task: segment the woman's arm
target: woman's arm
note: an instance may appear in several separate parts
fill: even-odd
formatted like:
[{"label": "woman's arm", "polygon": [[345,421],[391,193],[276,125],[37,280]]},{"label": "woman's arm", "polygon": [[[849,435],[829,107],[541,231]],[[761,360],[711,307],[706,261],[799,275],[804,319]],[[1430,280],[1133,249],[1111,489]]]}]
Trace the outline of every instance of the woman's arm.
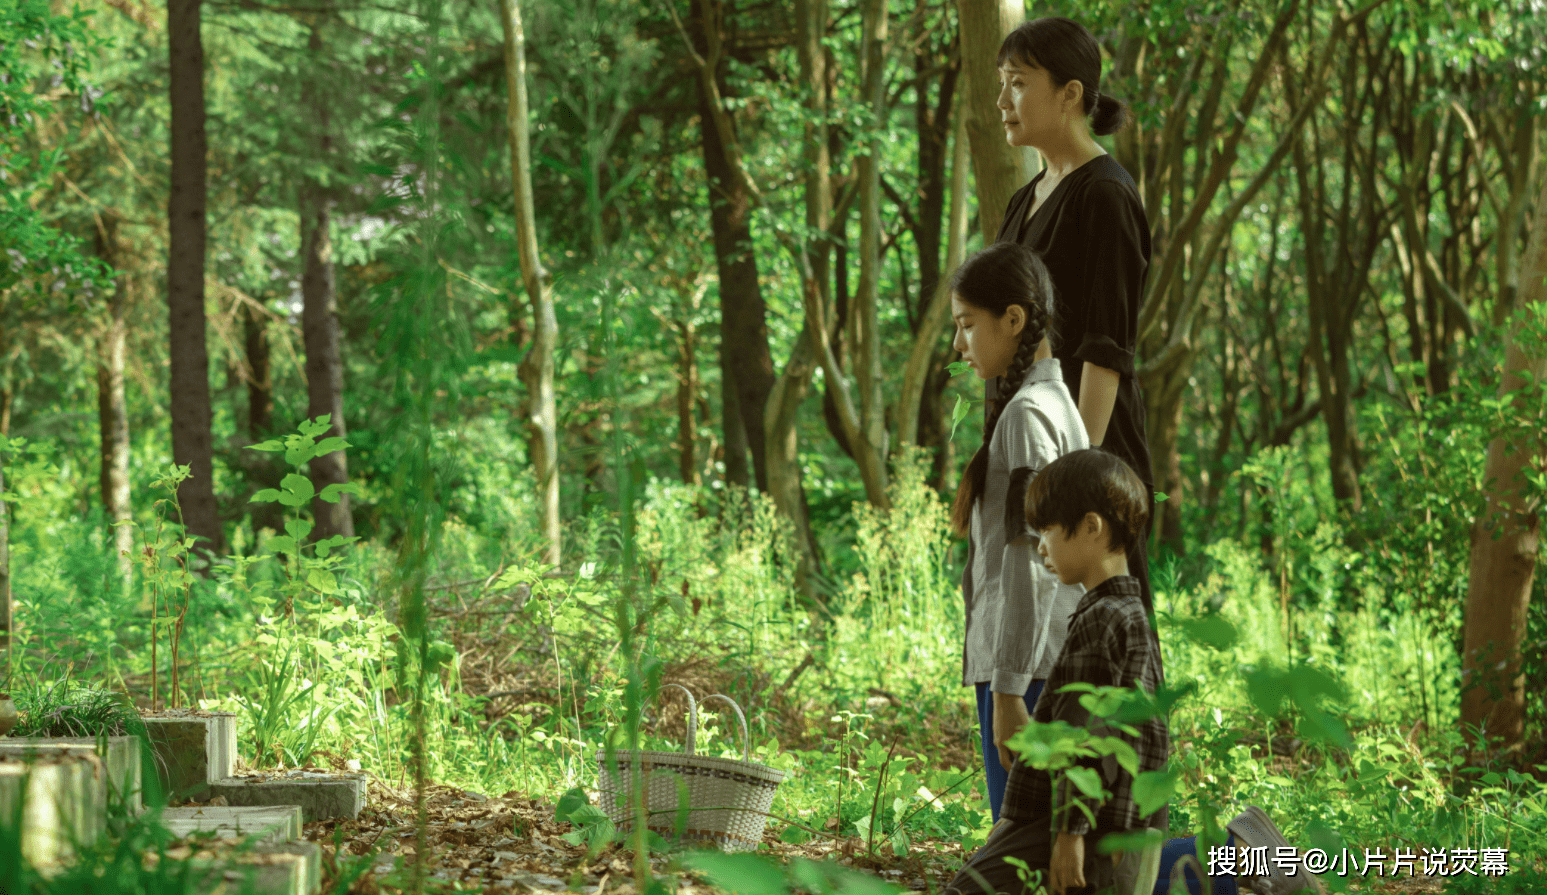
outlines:
[{"label": "woman's arm", "polygon": [[1119,374],[1114,370],[1096,365],[1088,361],[1083,366],[1078,403],[1078,410],[1092,446],[1101,446],[1114,409],[1119,383]]}]

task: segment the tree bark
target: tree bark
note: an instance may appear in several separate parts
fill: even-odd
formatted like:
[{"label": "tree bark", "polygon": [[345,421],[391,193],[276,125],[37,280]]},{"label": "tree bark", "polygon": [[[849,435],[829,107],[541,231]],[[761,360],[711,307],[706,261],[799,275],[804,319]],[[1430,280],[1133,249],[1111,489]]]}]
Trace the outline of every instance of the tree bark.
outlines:
[{"label": "tree bark", "polygon": [[[246,431],[249,442],[254,443],[268,439],[273,433],[273,412],[272,367],[265,318],[258,309],[244,302],[242,310],[244,335],[244,349],[248,367]],[[245,460],[248,471],[257,488],[280,488],[283,472],[278,455],[265,452],[248,451]],[[251,524],[255,535],[265,528],[276,533],[283,530],[284,506],[276,502],[248,504]]]},{"label": "tree bark", "polygon": [[[347,437],[343,405],[343,370],[336,302],[336,284],[330,233],[332,199],[324,186],[307,177],[301,187],[300,232],[303,264],[302,287],[302,321],[309,418],[328,416],[331,424],[325,437]],[[312,63],[311,75],[302,86],[303,114],[310,116],[316,162],[325,164],[332,152],[331,123],[325,95],[323,58],[324,46],[318,25],[311,26],[308,48]],[[346,492],[333,504],[316,497],[312,503],[315,525],[311,537],[315,540],[354,535],[350,498]],[[309,465],[310,477],[319,495],[327,485],[348,483],[347,455],[341,449],[312,459]]]},{"label": "tree bark", "polygon": [[130,524],[129,438],[124,377],[126,344],[126,308],[128,300],[128,273],[118,269],[117,217],[108,211],[96,235],[97,255],[115,271],[113,290],[109,299],[108,318],[103,332],[97,373],[98,389],[100,454],[100,484],[105,515],[111,528],[111,538],[120,578],[126,592],[132,583],[133,532]]},{"label": "tree bark", "polygon": [[[1518,748],[1524,735],[1525,683],[1521,649],[1525,635],[1534,574],[1540,550],[1541,506],[1532,497],[1525,473],[1547,462],[1540,405],[1511,394],[1547,377],[1547,359],[1540,344],[1521,345],[1521,327],[1510,328],[1498,397],[1511,401],[1514,411],[1535,421],[1496,438],[1490,443],[1484,478],[1486,505],[1473,527],[1463,641],[1463,680],[1461,720],[1468,736],[1479,733],[1488,739],[1499,738],[1506,749]],[[1516,294],[1516,311],[1547,305],[1547,178],[1543,178],[1535,203],[1535,212]]]},{"label": "tree bark", "polygon": [[949,279],[963,260],[967,233],[966,193],[967,151],[965,128],[965,110],[957,110],[957,125],[954,129],[950,183],[950,205],[945,266],[935,285],[931,300],[922,317],[904,370],[898,405],[898,444],[921,444],[919,426],[926,381],[936,355],[942,329],[949,316],[950,300]]},{"label": "tree bark", "polygon": [[865,100],[873,116],[873,128],[856,163],[860,195],[860,279],[848,322],[859,414],[856,429],[861,435],[860,441],[850,440],[871,504],[886,506],[886,475],[887,436],[881,374],[878,297],[881,261],[880,184],[880,148],[887,115],[884,74],[888,25],[887,0],[865,0],[862,6],[862,57]]},{"label": "tree bark", "polygon": [[188,534],[201,539],[197,549],[215,554],[223,553],[225,544],[213,488],[212,417],[207,354],[204,277],[206,245],[206,192],[207,152],[200,24],[202,0],[168,0],[171,128],[170,164],[168,290],[171,419],[174,463],[190,466],[191,476],[178,486],[177,499]]},{"label": "tree bark", "polygon": [[560,527],[556,397],[554,378],[557,326],[549,274],[540,263],[531,180],[531,154],[528,125],[529,112],[526,88],[525,41],[518,0],[501,0],[507,92],[507,129],[517,221],[519,260],[524,284],[535,323],[533,345],[519,367],[528,395],[528,444],[537,482],[543,532],[548,545],[547,562],[555,567],[561,563],[562,532]]},{"label": "tree bark", "polygon": [[978,221],[985,246],[995,240],[1011,195],[1028,181],[1036,169],[1030,152],[1007,144],[997,104],[999,91],[997,56],[1002,41],[1024,18],[1024,4],[1019,0],[957,0],[965,91],[960,99],[970,147],[977,198]]},{"label": "tree bark", "polygon": [[768,488],[764,412],[775,378],[768,342],[766,312],[752,240],[751,217],[754,199],[738,169],[740,148],[727,145],[714,121],[713,96],[701,89],[702,148],[709,185],[712,229],[719,283],[722,364],[730,374],[725,400],[734,398],[744,435],[733,439],[726,420],[727,478],[732,478],[732,446],[742,442],[751,452],[753,480],[760,491]]},{"label": "tree bark", "polygon": [[[806,231],[814,236],[797,247],[804,257],[801,289],[815,290],[814,305],[826,306],[824,291],[830,244],[821,234],[827,234],[832,212],[830,158],[826,120],[827,57],[822,42],[828,21],[826,0],[796,0],[797,44],[805,116],[804,159],[806,164],[804,194]],[[800,557],[796,568],[796,587],[811,608],[817,599],[811,573],[821,563],[814,533],[811,529],[798,456],[798,410],[808,392],[816,363],[810,349],[811,327],[820,325],[820,319],[807,318],[787,361],[771,390],[764,414],[769,494],[780,512],[794,524]]]}]

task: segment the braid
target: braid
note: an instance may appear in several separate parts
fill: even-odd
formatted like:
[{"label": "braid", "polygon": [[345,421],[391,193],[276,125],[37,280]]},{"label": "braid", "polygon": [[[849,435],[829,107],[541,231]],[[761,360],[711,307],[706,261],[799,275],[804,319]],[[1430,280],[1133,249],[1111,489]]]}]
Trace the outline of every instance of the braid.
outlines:
[{"label": "braid", "polygon": [[985,310],[1002,319],[1012,306],[1021,308],[1026,314],[1017,345],[1002,381],[1002,387],[987,410],[982,440],[959,483],[951,514],[952,525],[958,534],[965,534],[970,528],[972,512],[985,487],[991,444],[999,420],[1020,388],[1032,366],[1038,348],[1050,331],[1054,288],[1045,266],[1035,253],[1017,243],[995,243],[964,260],[952,277],[951,290],[961,301]]},{"label": "braid", "polygon": [[1018,304],[1027,312],[1027,320],[1021,331],[1018,345],[1004,376],[997,394],[987,413],[982,440],[967,468],[953,513],[953,520],[959,533],[964,533],[970,525],[971,508],[985,488],[989,453],[998,422],[1024,381],[1034,362],[1037,349],[1048,331],[1049,315],[1045,303]]}]

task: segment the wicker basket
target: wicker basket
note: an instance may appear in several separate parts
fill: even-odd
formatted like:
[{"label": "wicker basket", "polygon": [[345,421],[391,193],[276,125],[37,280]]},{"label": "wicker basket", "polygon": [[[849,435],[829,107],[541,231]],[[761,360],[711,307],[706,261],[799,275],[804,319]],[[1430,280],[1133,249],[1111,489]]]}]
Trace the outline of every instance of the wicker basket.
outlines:
[{"label": "wicker basket", "polygon": [[597,752],[601,807],[621,831],[631,829],[635,818],[630,792],[634,763],[639,762],[645,781],[648,828],[670,838],[679,832],[679,815],[684,815],[680,830],[682,839],[715,844],[725,851],[751,851],[760,843],[774,792],[785,775],[782,771],[747,760],[749,745],[746,720],[740,707],[730,698],[720,694],[710,695],[702,701],[723,700],[735,710],[743,731],[744,751],[742,761],[695,755],[696,703],[687,688],[672,684],[688,696],[688,726],[684,752],[616,750],[610,762],[605,749]]}]

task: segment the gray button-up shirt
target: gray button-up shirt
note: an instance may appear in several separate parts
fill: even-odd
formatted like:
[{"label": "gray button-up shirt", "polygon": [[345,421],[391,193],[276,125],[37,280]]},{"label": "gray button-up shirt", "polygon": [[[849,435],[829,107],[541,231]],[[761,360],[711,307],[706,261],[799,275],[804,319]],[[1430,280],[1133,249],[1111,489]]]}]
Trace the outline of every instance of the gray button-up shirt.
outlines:
[{"label": "gray button-up shirt", "polygon": [[[1058,360],[1049,358],[1035,364],[1000,418],[991,441],[985,487],[972,511],[969,556],[962,583],[966,609],[966,631],[963,658],[963,686],[989,681],[992,692],[1023,694],[1033,680],[1046,678],[1065,639],[1068,622],[1084,591],[1080,585],[1062,585],[1046,570],[1036,550],[1034,535],[1026,531],[1022,520],[1006,518],[1022,514],[1025,484],[1051,461],[1068,452],[1090,447],[1083,422],[1063,380]],[[1012,476],[1016,479],[1018,494],[1010,494]]]}]

